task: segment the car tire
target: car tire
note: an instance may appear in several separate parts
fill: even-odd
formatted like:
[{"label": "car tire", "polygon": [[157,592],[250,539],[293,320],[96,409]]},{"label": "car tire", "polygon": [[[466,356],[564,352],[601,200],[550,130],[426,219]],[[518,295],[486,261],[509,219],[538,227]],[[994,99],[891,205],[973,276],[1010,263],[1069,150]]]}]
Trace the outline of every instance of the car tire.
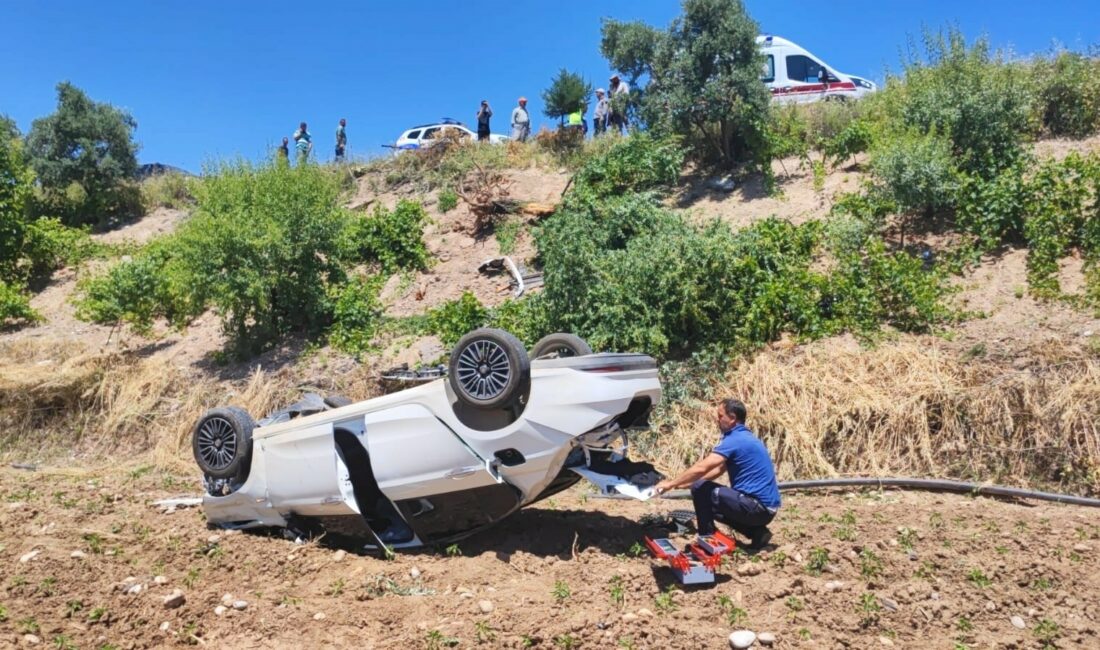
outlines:
[{"label": "car tire", "polygon": [[243,483],[247,476],[250,468],[252,433],[255,425],[251,417],[244,409],[237,407],[222,407],[209,410],[201,417],[194,427],[192,435],[194,459],[208,479],[228,479],[236,483]]},{"label": "car tire", "polygon": [[554,333],[541,338],[534,346],[529,354],[532,359],[544,358],[553,355],[553,358],[559,358],[589,355],[593,353],[591,346],[583,339],[571,333]]},{"label": "car tire", "polygon": [[324,398],[323,403],[334,409],[350,405],[354,402],[346,396],[337,394],[338,395],[330,395]]},{"label": "car tire", "polygon": [[460,339],[451,353],[448,376],[450,386],[460,401],[465,404],[480,409],[508,408],[517,403],[526,393],[530,384],[530,359],[522,343],[513,335],[501,329],[481,328],[467,334]]}]

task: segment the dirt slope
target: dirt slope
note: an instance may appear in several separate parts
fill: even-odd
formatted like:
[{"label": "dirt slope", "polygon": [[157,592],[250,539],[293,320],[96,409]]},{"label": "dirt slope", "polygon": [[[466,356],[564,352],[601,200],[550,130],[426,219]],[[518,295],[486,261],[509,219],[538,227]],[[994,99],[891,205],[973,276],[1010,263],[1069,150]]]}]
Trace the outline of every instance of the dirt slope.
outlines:
[{"label": "dirt slope", "polygon": [[[393,648],[484,647],[599,648],[720,648],[735,627],[774,633],[780,648],[853,647],[950,647],[958,640],[972,647],[1037,648],[1044,633],[1057,648],[1086,648],[1100,632],[1100,535],[1095,510],[1046,504],[997,502],[983,498],[889,492],[786,495],[772,546],[759,554],[742,556],[722,568],[716,586],[678,590],[666,568],[630,550],[646,534],[661,534],[638,523],[644,514],[686,506],[686,501],[641,503],[590,498],[578,487],[515,515],[493,530],[463,541],[448,554],[439,549],[402,553],[390,562],[318,541],[301,545],[276,536],[208,530],[198,508],[162,515],[149,501],[193,490],[193,479],[137,472],[34,472],[0,469],[0,561],[5,578],[0,590],[0,647],[28,646],[27,633],[56,646],[146,648],[195,644],[218,648],[326,647]],[[829,563],[819,576],[805,568],[817,547],[828,551]],[[166,608],[163,600],[177,588],[185,600],[179,608]],[[729,624],[729,606],[740,608],[736,627]],[[612,587],[622,584],[622,603],[614,602]],[[214,611],[230,593],[228,612]],[[232,609],[233,600],[247,601],[241,610]],[[1024,628],[1013,627],[1013,615],[1021,618]]]}]

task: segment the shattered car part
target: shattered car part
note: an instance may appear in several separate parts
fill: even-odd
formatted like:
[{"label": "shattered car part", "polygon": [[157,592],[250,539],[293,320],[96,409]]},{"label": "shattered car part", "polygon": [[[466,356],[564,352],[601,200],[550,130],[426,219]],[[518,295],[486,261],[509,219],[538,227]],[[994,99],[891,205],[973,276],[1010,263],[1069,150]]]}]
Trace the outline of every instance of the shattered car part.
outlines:
[{"label": "shattered car part", "polygon": [[494,275],[507,270],[511,276],[510,286],[513,290],[513,297],[520,298],[528,289],[543,285],[543,273],[530,272],[516,265],[510,256],[501,257],[488,259],[479,265],[478,270],[481,274]]}]

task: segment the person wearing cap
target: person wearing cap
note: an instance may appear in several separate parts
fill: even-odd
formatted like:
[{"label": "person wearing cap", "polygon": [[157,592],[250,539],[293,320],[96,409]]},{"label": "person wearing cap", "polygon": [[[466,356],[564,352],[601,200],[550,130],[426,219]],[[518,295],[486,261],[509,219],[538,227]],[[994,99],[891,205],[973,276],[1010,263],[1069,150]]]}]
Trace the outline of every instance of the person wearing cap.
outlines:
[{"label": "person wearing cap", "polygon": [[609,102],[606,96],[606,92],[603,88],[599,88],[595,92],[597,98],[593,121],[594,129],[594,137],[597,137],[605,132],[609,114]]},{"label": "person wearing cap", "polygon": [[477,113],[477,137],[478,141],[490,141],[490,119],[492,115],[492,110],[487,100],[482,100],[481,104]]},{"label": "person wearing cap", "polygon": [[616,73],[610,76],[610,100],[611,104],[610,108],[609,119],[610,123],[615,126],[621,135],[626,124],[625,112],[627,100],[630,90],[628,84],[620,79],[619,75]]},{"label": "person wearing cap", "polygon": [[513,109],[511,116],[512,136],[513,139],[521,142],[526,142],[530,133],[530,119],[526,107],[527,101],[525,97],[519,97],[517,107]]}]

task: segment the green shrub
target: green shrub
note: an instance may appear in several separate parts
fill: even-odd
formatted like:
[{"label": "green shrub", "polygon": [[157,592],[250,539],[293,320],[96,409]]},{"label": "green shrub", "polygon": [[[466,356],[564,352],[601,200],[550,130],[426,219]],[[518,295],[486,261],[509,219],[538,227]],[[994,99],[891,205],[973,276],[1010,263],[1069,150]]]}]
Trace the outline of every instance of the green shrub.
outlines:
[{"label": "green shrub", "polygon": [[593,156],[584,164],[574,177],[575,193],[595,195],[599,197],[614,196],[626,193],[670,188],[678,179],[683,163],[683,151],[675,140],[657,139],[646,133],[636,133],[618,141],[609,149]]},{"label": "green shrub", "polygon": [[383,309],[379,297],[384,281],[383,276],[372,276],[365,278],[356,278],[343,285],[330,288],[330,296],[333,306],[333,324],[329,331],[329,343],[337,349],[359,356],[371,348],[370,344],[376,332]]},{"label": "green shrub", "polygon": [[895,136],[885,141],[872,153],[871,166],[873,172],[883,185],[886,192],[902,210],[921,212],[933,211],[952,206],[956,191],[956,172],[950,142],[933,134],[921,135],[906,134]]},{"label": "green shrub", "polygon": [[74,301],[78,319],[110,325],[125,323],[142,333],[148,333],[157,318],[164,318],[180,328],[203,311],[206,303],[199,301],[188,302],[188,274],[180,266],[180,261],[171,250],[176,242],[169,238],[151,244],[131,259],[125,259],[98,275],[83,278],[78,284]]},{"label": "green shrub", "polygon": [[453,189],[447,188],[440,191],[438,195],[438,207],[441,212],[446,213],[458,206],[458,195]]},{"label": "green shrub", "polygon": [[961,230],[976,236],[979,244],[983,250],[989,250],[1003,242],[1014,241],[1022,238],[1024,228],[1026,195],[1030,191],[1024,176],[1024,165],[1015,165],[1004,170],[996,176],[988,180],[972,175],[962,175],[956,199],[956,223]]},{"label": "green shrub", "polygon": [[142,181],[140,185],[143,206],[146,211],[151,211],[157,207],[182,208],[191,204],[194,200],[190,187],[190,180],[184,175],[177,172],[170,172],[152,176]]},{"label": "green shrub", "polygon": [[1015,163],[1023,152],[1022,141],[1028,131],[1031,100],[1027,77],[1017,66],[1008,64],[998,55],[991,53],[988,41],[982,37],[968,47],[962,34],[955,28],[945,32],[926,32],[924,36],[924,56],[907,59],[902,77],[889,79],[885,91],[876,101],[882,104],[889,121],[888,132],[914,128],[920,133],[938,133],[947,139],[962,171],[986,178]]},{"label": "green shrub", "polygon": [[403,269],[425,270],[431,257],[422,238],[424,225],[428,222],[428,215],[418,201],[401,200],[391,212],[380,205],[369,215],[354,222],[351,231],[352,240],[363,260],[377,260],[385,272],[390,273]]},{"label": "green shrub", "polygon": [[507,300],[500,305],[489,310],[488,326],[505,330],[513,334],[529,347],[533,346],[538,339],[551,332],[548,328],[541,298],[541,294],[534,294],[515,299]]},{"label": "green shrub", "polygon": [[1040,58],[1033,63],[1031,72],[1036,94],[1035,113],[1045,132],[1057,136],[1083,137],[1100,130],[1100,60],[1072,52],[1062,52],[1050,59]]},{"label": "green shrub", "polygon": [[472,293],[467,291],[459,298],[448,302],[430,311],[428,315],[428,330],[440,338],[444,345],[453,346],[464,335],[474,329],[485,326],[489,319],[489,312]]},{"label": "green shrub", "polygon": [[0,278],[0,329],[9,327],[36,323],[40,321],[41,317],[30,305],[28,296],[17,286],[8,283]]}]

